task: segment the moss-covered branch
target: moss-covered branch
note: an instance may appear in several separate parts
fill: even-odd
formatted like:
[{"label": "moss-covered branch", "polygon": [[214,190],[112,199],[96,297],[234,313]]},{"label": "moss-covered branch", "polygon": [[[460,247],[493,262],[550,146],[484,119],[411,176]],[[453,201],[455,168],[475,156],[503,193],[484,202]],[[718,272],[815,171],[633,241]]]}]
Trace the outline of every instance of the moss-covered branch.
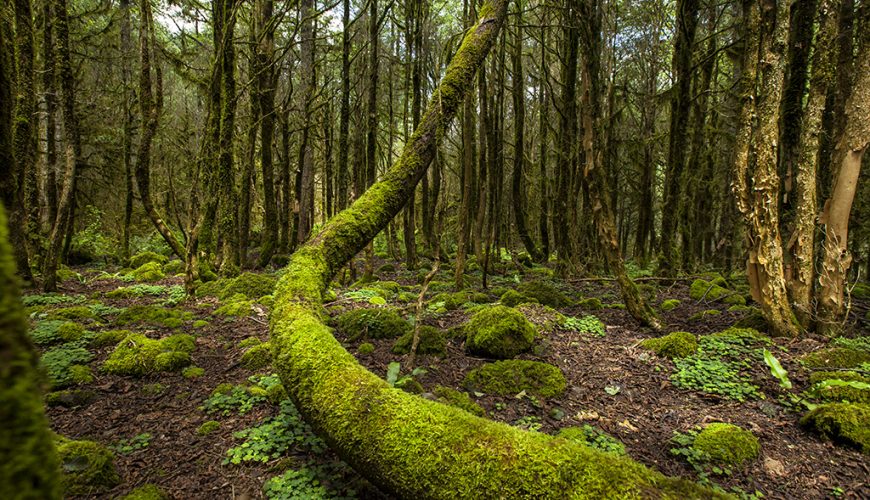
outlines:
[{"label": "moss-covered branch", "polygon": [[326,326],[321,296],[335,273],[367,244],[402,208],[434,156],[436,146],[474,80],[474,74],[493,43],[506,15],[506,0],[494,0],[482,9],[481,19],[468,33],[429,103],[428,110],[403,153],[384,179],[370,188],[351,207],[334,217],[316,237],[295,252],[276,290],[271,333],[276,367],[284,384],[303,416],[345,460],[378,486],[401,497],[438,498],[474,498],[557,497],[562,498],[709,497],[713,495],[688,481],[668,478],[627,458],[609,455],[563,439],[517,429],[396,390],[360,365],[337,341]]}]

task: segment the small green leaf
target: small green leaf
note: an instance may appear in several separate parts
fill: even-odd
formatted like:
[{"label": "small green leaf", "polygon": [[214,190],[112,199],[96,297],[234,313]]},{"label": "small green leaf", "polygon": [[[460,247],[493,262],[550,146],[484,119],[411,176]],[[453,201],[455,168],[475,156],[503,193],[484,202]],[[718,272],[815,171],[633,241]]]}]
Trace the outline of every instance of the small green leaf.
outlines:
[{"label": "small green leaf", "polygon": [[772,375],[780,381],[780,384],[783,389],[791,389],[792,385],[787,372],[781,365],[777,358],[766,348],[763,351],[764,361],[770,369]]}]

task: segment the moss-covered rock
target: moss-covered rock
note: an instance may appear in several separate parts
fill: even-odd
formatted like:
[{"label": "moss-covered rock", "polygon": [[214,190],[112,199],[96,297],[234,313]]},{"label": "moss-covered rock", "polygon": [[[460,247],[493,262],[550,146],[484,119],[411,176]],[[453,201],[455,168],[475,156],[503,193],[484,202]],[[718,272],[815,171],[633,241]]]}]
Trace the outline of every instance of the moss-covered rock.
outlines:
[{"label": "moss-covered rock", "polygon": [[170,498],[165,492],[155,485],[151,484],[146,484],[136,488],[127,494],[118,500],[166,500]]},{"label": "moss-covered rock", "polygon": [[169,263],[164,264],[162,269],[165,274],[174,276],[184,272],[185,270],[185,263],[179,259],[175,259],[168,262]]},{"label": "moss-covered rock", "polygon": [[259,298],[273,293],[277,279],[270,275],[245,272],[234,278],[227,281],[218,293],[218,297],[222,299],[226,299],[239,294],[250,300],[255,300]]},{"label": "moss-covered rock", "polygon": [[74,364],[69,367],[69,376],[73,384],[80,385],[91,383],[94,379],[93,375],[89,366],[85,365],[80,365]]},{"label": "moss-covered rock", "polygon": [[177,328],[181,326],[185,320],[189,320],[193,317],[192,313],[179,309],[175,309],[152,305],[135,305],[127,308],[119,314],[115,321],[116,324],[122,326],[132,324],[149,324],[163,326],[169,328]]},{"label": "moss-covered rock", "polygon": [[58,336],[65,341],[68,342],[79,340],[88,333],[82,325],[74,322],[65,322],[58,327],[57,332]]},{"label": "moss-covered rock", "polygon": [[358,354],[363,355],[368,355],[374,352],[375,348],[373,344],[368,342],[360,344],[357,350]]},{"label": "moss-covered rock", "polygon": [[105,447],[95,442],[86,440],[78,441],[61,438],[56,443],[63,473],[62,482],[66,495],[89,495],[102,492],[111,488],[118,484],[120,480],[113,463],[113,454]]},{"label": "moss-covered rock", "polygon": [[866,381],[852,380],[845,380],[835,377],[830,379],[822,380],[813,386],[808,392],[810,396],[815,397],[826,402],[844,402],[870,404],[870,385]]},{"label": "moss-covered rock", "polygon": [[148,262],[128,273],[128,275],[138,282],[154,282],[165,278],[165,275],[160,264],[156,262]]},{"label": "moss-covered rock", "polygon": [[536,333],[534,326],[528,321],[522,313],[512,308],[500,305],[484,309],[474,315],[464,328],[466,335],[466,348],[470,353],[500,359],[508,359],[531,349]]},{"label": "moss-covered rock", "polygon": [[661,356],[669,358],[680,358],[688,356],[692,354],[696,351],[698,346],[697,338],[693,333],[679,331],[670,333],[662,337],[649,339],[640,342],[639,346],[650,350]]},{"label": "moss-covered rock", "polygon": [[472,400],[468,393],[456,390],[449,387],[438,385],[433,390],[433,394],[437,401],[466,411],[474,415],[481,416],[485,416],[486,412],[481,406]]},{"label": "moss-covered rock", "polygon": [[660,309],[664,312],[668,312],[673,310],[680,305],[681,301],[678,299],[668,299],[663,301],[660,305]]},{"label": "moss-covered rock", "polygon": [[411,325],[394,310],[385,308],[365,308],[348,311],[338,316],[335,321],[337,327],[353,340],[364,338],[380,339],[385,338],[399,338],[410,330]]},{"label": "moss-covered rock", "polygon": [[175,335],[157,340],[150,339],[141,334],[133,334],[128,336],[118,344],[103,365],[103,371],[114,374],[140,376],[151,373],[173,371],[179,370],[191,363],[190,353],[195,349],[195,341],[192,336],[184,334]]},{"label": "moss-covered rock", "polygon": [[[716,282],[711,282],[701,279],[697,279],[690,285],[690,298],[698,301],[703,300],[709,302],[720,301],[726,304],[746,305],[746,299],[740,294],[727,289],[722,286]],[[724,279],[722,281],[718,283],[724,283]]]},{"label": "moss-covered rock", "polygon": [[111,345],[115,345],[134,332],[127,330],[122,330],[114,329],[112,330],[108,330],[98,333],[90,345],[94,347],[103,347]]},{"label": "moss-covered rock", "polygon": [[870,454],[870,405],[846,403],[833,403],[818,406],[801,418],[800,423],[803,427],[819,434],[825,438],[854,447],[866,454]]},{"label": "moss-covered rock", "polygon": [[45,404],[50,407],[57,406],[72,408],[86,405],[93,401],[98,396],[94,391],[81,389],[75,390],[61,390],[48,393],[45,397]]},{"label": "moss-covered rock", "polygon": [[212,421],[207,421],[200,425],[197,430],[196,433],[201,436],[205,436],[210,434],[216,431],[220,428],[221,424],[217,421],[211,420]]},{"label": "moss-covered rock", "polygon": [[220,307],[215,310],[213,314],[216,316],[233,317],[244,317],[251,314],[254,301],[246,299],[243,294],[235,294],[235,295],[226,300]]},{"label": "moss-covered rock", "polygon": [[858,367],[863,363],[870,363],[870,353],[860,350],[841,347],[834,347],[813,352],[803,356],[800,360],[805,367],[809,368],[824,369],[828,368],[841,369],[846,369]]},{"label": "moss-covered rock", "polygon": [[546,283],[539,281],[528,281],[520,284],[517,288],[517,291],[525,296],[536,300],[541,304],[556,308],[565,307],[571,305],[572,301],[565,295],[555,287]]},{"label": "moss-covered rock", "polygon": [[532,301],[536,301],[535,299],[531,299],[523,294],[514,290],[508,290],[501,295],[500,299],[500,303],[505,306],[514,307],[520,304]]},{"label": "moss-covered rock", "polygon": [[603,309],[603,305],[601,299],[596,297],[587,297],[589,298],[584,298],[578,301],[578,305],[583,308],[587,310],[599,310]]},{"label": "moss-covered rock", "polygon": [[[437,328],[423,324],[420,328],[419,336],[420,335],[417,351],[418,354],[429,354],[446,355],[446,341],[444,333]],[[390,351],[394,354],[406,354],[410,352],[414,334],[413,329],[397,340]]]},{"label": "moss-covered rock", "polygon": [[816,384],[826,380],[836,379],[846,381],[855,381],[865,383],[870,383],[870,378],[854,371],[817,371],[810,374],[809,381],[812,384]]},{"label": "moss-covered rock", "polygon": [[52,310],[47,316],[47,319],[52,320],[70,320],[93,319],[97,317],[91,308],[87,306],[71,306],[69,307],[65,307]]},{"label": "moss-covered rock", "polygon": [[182,370],[182,376],[189,379],[197,378],[201,377],[205,374],[205,370],[203,368],[195,366],[188,366]]},{"label": "moss-covered rock", "polygon": [[161,265],[167,263],[168,259],[166,256],[149,251],[145,251],[135,255],[130,258],[129,267],[134,269],[140,267],[145,264],[153,262],[157,263]]},{"label": "moss-covered rock", "polygon": [[712,461],[730,466],[739,467],[756,458],[759,453],[759,443],[757,437],[751,432],[735,425],[724,423],[711,423],[698,433],[692,445],[693,448],[703,453]]},{"label": "moss-covered rock", "polygon": [[515,395],[523,391],[529,394],[541,397],[558,397],[565,391],[567,384],[566,379],[558,367],[546,363],[524,360],[506,360],[486,364],[468,373],[464,381],[464,385],[471,390],[502,396]]},{"label": "moss-covered rock", "polygon": [[272,352],[271,345],[268,342],[255,345],[246,350],[243,354],[241,360],[241,364],[246,368],[252,370],[258,370],[269,366],[272,362]]}]

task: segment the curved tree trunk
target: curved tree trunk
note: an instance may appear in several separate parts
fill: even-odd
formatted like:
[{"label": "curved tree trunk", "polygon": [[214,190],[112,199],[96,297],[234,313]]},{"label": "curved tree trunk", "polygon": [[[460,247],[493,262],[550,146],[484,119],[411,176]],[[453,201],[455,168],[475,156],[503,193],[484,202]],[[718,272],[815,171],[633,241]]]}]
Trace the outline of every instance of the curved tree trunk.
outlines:
[{"label": "curved tree trunk", "polygon": [[505,17],[507,1],[496,0],[482,8],[480,21],[471,29],[432,96],[428,109],[397,162],[378,183],[369,188],[351,207],[335,216],[319,233],[295,252],[277,288],[271,328],[277,371],[301,413],[347,462],[384,490],[406,498],[504,497],[509,498],[550,496],[567,497],[709,497],[715,495],[685,481],[669,479],[625,457],[619,457],[543,434],[526,432],[396,390],[361,366],[335,339],[324,322],[323,293],[334,274],[376,236],[405,205],[435,155],[437,145],[474,81],[474,74],[494,42]]}]

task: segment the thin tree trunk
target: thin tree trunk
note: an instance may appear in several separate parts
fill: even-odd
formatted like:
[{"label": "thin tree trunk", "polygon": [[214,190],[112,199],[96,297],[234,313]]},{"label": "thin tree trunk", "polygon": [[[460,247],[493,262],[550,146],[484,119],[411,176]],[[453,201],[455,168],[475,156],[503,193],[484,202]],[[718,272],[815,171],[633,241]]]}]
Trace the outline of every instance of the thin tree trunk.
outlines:
[{"label": "thin tree trunk", "polygon": [[32,14],[30,0],[14,0],[15,20],[15,62],[17,78],[15,88],[15,115],[12,129],[14,149],[16,187],[15,194],[18,203],[5,205],[9,207],[11,228],[10,235],[15,255],[19,275],[28,283],[33,279],[30,267],[31,258],[39,253],[39,222],[38,189],[36,181],[36,137],[34,124],[35,120],[34,63],[34,47]]},{"label": "thin tree trunk", "polygon": [[121,37],[121,50],[123,58],[122,65],[124,91],[124,118],[122,148],[122,157],[125,179],[125,196],[124,213],[122,229],[122,258],[126,266],[130,262],[130,226],[133,212],[134,194],[134,180],[132,160],[133,120],[133,104],[135,97],[135,93],[133,89],[132,62],[134,55],[132,44],[131,31],[130,0],[122,0],[120,5],[122,10],[122,20],[120,33]]},{"label": "thin tree trunk", "polygon": [[263,199],[264,209],[264,233],[260,251],[259,266],[266,268],[275,252],[279,237],[279,219],[274,180],[274,173],[272,147],[274,130],[275,114],[274,100],[275,96],[274,41],[275,24],[273,20],[274,0],[258,0],[258,7],[256,29],[258,38],[256,46],[256,74],[257,96],[261,116],[260,125],[260,159],[262,174],[264,195]]},{"label": "thin tree trunk", "polygon": [[563,279],[574,272],[572,260],[568,218],[571,208],[569,204],[569,191],[572,180],[572,172],[576,156],[577,113],[576,108],[576,91],[579,33],[579,29],[575,24],[577,16],[576,6],[571,3],[564,15],[564,54],[562,58],[563,68],[561,106],[559,124],[559,138],[555,205],[553,209],[553,226],[555,234],[555,241],[558,258],[556,271]]}]

